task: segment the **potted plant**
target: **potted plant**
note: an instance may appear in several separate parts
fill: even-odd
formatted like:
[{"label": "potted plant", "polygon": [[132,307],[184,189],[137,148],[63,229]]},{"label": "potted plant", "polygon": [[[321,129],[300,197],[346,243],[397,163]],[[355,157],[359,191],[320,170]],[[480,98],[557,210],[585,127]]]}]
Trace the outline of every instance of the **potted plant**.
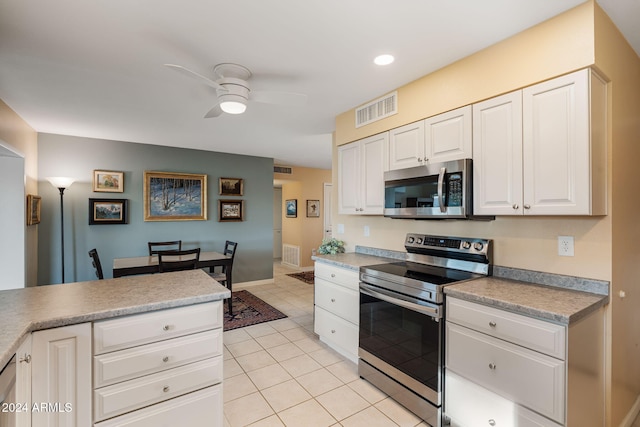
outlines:
[{"label": "potted plant", "polygon": [[334,238],[329,239],[323,239],[322,244],[319,246],[318,251],[319,254],[331,254],[335,255],[336,254],[345,252],[344,246],[345,242]]}]

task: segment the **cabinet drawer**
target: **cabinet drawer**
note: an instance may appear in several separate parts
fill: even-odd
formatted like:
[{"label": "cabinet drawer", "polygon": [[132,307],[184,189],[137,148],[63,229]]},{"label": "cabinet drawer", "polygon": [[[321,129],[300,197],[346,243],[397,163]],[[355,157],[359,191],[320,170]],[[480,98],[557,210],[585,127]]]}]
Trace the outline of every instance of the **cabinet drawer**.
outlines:
[{"label": "cabinet drawer", "polygon": [[446,368],[479,384],[496,393],[559,422],[563,422],[565,411],[565,363],[559,360],[451,323],[446,323]]},{"label": "cabinet drawer", "polygon": [[222,356],[213,358],[124,382],[98,389],[94,393],[94,421],[99,421],[157,403],[200,389],[220,383],[222,379]]},{"label": "cabinet drawer", "polygon": [[347,321],[319,307],[315,307],[315,318],[314,331],[326,342],[331,346],[344,353],[353,360],[357,360],[358,338],[358,327],[354,324]]},{"label": "cabinet drawer", "polygon": [[222,329],[217,329],[200,333],[104,354],[94,357],[94,388],[97,388],[161,371],[223,354],[222,353]]},{"label": "cabinet drawer", "polygon": [[341,285],[356,291],[358,291],[359,275],[359,271],[337,267],[322,263],[315,263],[315,276],[324,279],[333,283]]},{"label": "cabinet drawer", "polygon": [[176,337],[206,330],[222,327],[223,311],[221,301],[207,303],[123,317],[94,323],[94,354],[96,355],[108,352]]},{"label": "cabinet drawer", "polygon": [[562,427],[554,422],[487,390],[447,370],[445,374],[445,403],[444,414],[451,419],[451,427],[486,426],[546,427]]},{"label": "cabinet drawer", "polygon": [[359,292],[336,285],[323,279],[317,278],[315,284],[315,304],[334,314],[345,319],[354,324],[359,324]]},{"label": "cabinet drawer", "polygon": [[198,426],[205,425],[213,427],[223,427],[222,402],[222,385],[217,385],[195,392],[127,414],[105,421],[94,424],[94,427],[162,427],[187,426]]},{"label": "cabinet drawer", "polygon": [[565,359],[566,337],[566,330],[564,326],[512,313],[475,303],[454,298],[447,298],[447,321],[456,323],[498,338],[506,340],[563,360]]}]

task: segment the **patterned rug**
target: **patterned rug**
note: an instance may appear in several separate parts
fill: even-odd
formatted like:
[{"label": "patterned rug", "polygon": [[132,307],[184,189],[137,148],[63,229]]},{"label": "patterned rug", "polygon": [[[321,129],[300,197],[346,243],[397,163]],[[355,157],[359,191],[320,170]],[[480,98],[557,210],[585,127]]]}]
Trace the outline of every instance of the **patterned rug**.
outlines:
[{"label": "patterned rug", "polygon": [[287,317],[287,316],[251,293],[245,290],[239,290],[232,293],[233,316],[228,315],[228,302],[224,300],[224,331],[240,328],[269,321],[275,320]]},{"label": "patterned rug", "polygon": [[304,272],[287,274],[287,276],[293,277],[302,281],[308,284],[314,284],[314,271],[312,270],[310,271],[306,271]]}]

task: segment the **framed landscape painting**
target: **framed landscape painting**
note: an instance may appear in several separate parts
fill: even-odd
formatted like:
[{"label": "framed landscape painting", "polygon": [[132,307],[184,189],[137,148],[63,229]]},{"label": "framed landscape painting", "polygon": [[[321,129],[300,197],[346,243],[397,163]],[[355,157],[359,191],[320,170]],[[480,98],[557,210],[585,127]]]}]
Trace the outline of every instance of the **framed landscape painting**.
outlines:
[{"label": "framed landscape painting", "polygon": [[297,216],[297,199],[289,199],[285,201],[285,205],[286,217],[289,218],[296,218]]},{"label": "framed landscape painting", "polygon": [[219,194],[227,196],[243,196],[243,179],[237,178],[219,178]]},{"label": "framed landscape painting", "polygon": [[93,183],[93,192],[124,192],[124,172],[99,170],[94,170]]},{"label": "framed landscape painting", "polygon": [[127,209],[128,199],[105,199],[89,198],[89,225],[104,224],[127,224]]},{"label": "framed landscape painting", "polygon": [[194,220],[207,220],[207,174],[176,173],[168,172],[144,171],[144,221],[171,221]]},{"label": "framed landscape painting", "polygon": [[244,201],[240,200],[218,200],[218,220],[221,222],[244,221]]},{"label": "framed landscape painting", "polygon": [[41,207],[41,197],[39,196],[29,194],[27,197],[27,225],[35,225],[40,223]]}]

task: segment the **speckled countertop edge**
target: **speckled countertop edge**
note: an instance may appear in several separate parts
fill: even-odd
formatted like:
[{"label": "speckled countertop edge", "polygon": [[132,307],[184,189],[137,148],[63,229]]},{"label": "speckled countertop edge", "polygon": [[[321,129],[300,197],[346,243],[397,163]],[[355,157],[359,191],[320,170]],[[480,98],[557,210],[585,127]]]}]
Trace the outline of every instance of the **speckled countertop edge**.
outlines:
[{"label": "speckled countertop edge", "polygon": [[134,276],[112,279],[0,291],[0,360],[0,370],[9,361],[28,333],[39,330],[165,309],[221,300],[230,296],[230,291],[201,270],[140,276]]}]

